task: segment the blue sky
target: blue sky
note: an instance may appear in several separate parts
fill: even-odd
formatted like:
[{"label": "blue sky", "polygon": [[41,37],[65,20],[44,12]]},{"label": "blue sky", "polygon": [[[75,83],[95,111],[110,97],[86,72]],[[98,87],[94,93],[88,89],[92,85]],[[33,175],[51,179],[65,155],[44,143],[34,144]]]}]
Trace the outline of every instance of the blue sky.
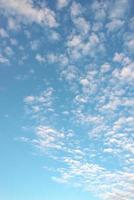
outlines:
[{"label": "blue sky", "polygon": [[1,154],[0,175],[0,199],[5,200],[98,200],[134,200],[134,114],[134,31],[134,0],[37,0],[0,0],[0,123],[0,150]]}]

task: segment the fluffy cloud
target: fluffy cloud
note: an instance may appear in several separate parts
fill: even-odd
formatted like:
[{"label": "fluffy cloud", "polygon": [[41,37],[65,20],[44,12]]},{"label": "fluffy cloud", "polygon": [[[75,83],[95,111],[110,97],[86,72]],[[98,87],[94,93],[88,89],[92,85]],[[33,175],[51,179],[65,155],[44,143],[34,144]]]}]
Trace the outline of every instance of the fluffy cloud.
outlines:
[{"label": "fluffy cloud", "polygon": [[90,29],[90,25],[88,21],[83,17],[77,17],[79,18],[74,18],[73,21],[77,29],[83,34],[87,34],[88,33]]},{"label": "fluffy cloud", "polygon": [[28,96],[24,98],[24,102],[27,103],[31,103],[35,100],[34,96]]},{"label": "fluffy cloud", "polygon": [[130,51],[133,51],[134,49],[134,39],[131,39],[127,41],[126,45]]},{"label": "fluffy cloud", "polygon": [[124,53],[118,53],[116,52],[113,58],[113,61],[116,62],[120,63],[124,65],[129,64],[131,61],[131,59],[123,54]]},{"label": "fluffy cloud", "polygon": [[116,31],[120,29],[124,24],[124,21],[117,19],[115,19],[110,22],[106,24],[106,28],[107,28],[109,32]]},{"label": "fluffy cloud", "polygon": [[102,65],[101,68],[101,72],[103,72],[104,73],[109,71],[110,69],[110,64],[108,63],[106,63]]},{"label": "fluffy cloud", "polygon": [[58,170],[61,176],[60,178],[55,178],[55,180],[59,182],[64,183],[72,182],[73,186],[80,187],[84,186],[86,190],[92,192],[96,193],[96,195],[105,200],[110,199],[108,200],[120,199],[124,199],[128,198],[130,200],[134,199],[133,198],[133,185],[134,177],[133,173],[125,172],[119,172],[121,171],[113,172],[109,171],[102,167],[96,164],[94,164],[83,162],[83,163],[78,160],[71,159],[69,158],[65,158],[64,161],[67,165],[67,169],[66,170],[60,169]]},{"label": "fluffy cloud", "polygon": [[54,12],[48,8],[47,7],[43,7],[39,9],[40,8],[35,7],[33,2],[29,0],[22,0],[21,2],[17,0],[7,0],[9,1],[0,0],[0,9],[4,11],[5,14],[10,16],[14,16],[18,15],[19,18],[20,16],[20,20],[24,22],[29,22],[33,23],[34,22],[41,25],[46,25],[50,27],[50,28],[55,27],[57,26],[56,17]]},{"label": "fluffy cloud", "polygon": [[37,54],[35,57],[36,60],[40,63],[44,63],[45,61],[45,57],[40,55],[41,54]]},{"label": "fluffy cloud", "polygon": [[83,86],[89,86],[89,82],[88,79],[81,79],[80,82]]},{"label": "fluffy cloud", "polygon": [[103,20],[102,21],[106,18],[108,9],[109,9],[109,2],[107,1],[99,1],[95,0],[95,2],[94,0],[91,6],[91,9],[93,13],[95,20],[99,21]]},{"label": "fluffy cloud", "polygon": [[130,79],[133,80],[134,78],[134,62],[133,62],[128,65],[123,67],[123,69],[121,71],[121,77],[124,78]]},{"label": "fluffy cloud", "polygon": [[129,8],[129,0],[119,0],[117,1],[113,1],[113,5],[112,3],[109,14],[109,18],[113,19],[117,18],[115,19],[121,19],[125,18],[125,14],[128,12]]},{"label": "fluffy cloud", "polygon": [[28,114],[34,119],[41,121],[46,119],[45,116],[46,118],[45,114],[51,112],[49,113],[53,112],[53,105],[52,107],[53,101],[53,92],[54,92],[53,88],[48,88],[42,92],[41,93],[40,95],[35,96],[31,95],[24,98],[25,107],[27,114]]},{"label": "fluffy cloud", "polygon": [[67,43],[69,54],[70,52],[70,57],[72,57],[72,59],[77,59],[83,57],[81,56],[86,56],[88,55],[92,57],[93,57],[98,53],[103,53],[105,48],[103,43],[99,37],[96,33],[92,32],[91,34],[84,37],[80,34],[81,35],[71,34],[68,38]]},{"label": "fluffy cloud", "polygon": [[8,34],[5,30],[6,29],[0,28],[0,36],[4,38],[9,37]]},{"label": "fluffy cloud", "polygon": [[58,7],[59,9],[63,8],[67,6],[70,0],[57,0]]},{"label": "fluffy cloud", "polygon": [[3,64],[9,64],[9,59],[1,54],[0,55],[0,63]]},{"label": "fluffy cloud", "polygon": [[51,149],[62,149],[63,144],[61,140],[65,137],[63,132],[59,132],[56,130],[46,126],[40,126],[36,128],[36,131],[37,139],[36,139],[33,141],[40,149],[44,151],[50,148]]},{"label": "fluffy cloud", "polygon": [[83,11],[81,4],[74,1],[71,6],[70,10],[72,18],[73,17],[74,17],[78,16],[82,14],[82,9]]}]

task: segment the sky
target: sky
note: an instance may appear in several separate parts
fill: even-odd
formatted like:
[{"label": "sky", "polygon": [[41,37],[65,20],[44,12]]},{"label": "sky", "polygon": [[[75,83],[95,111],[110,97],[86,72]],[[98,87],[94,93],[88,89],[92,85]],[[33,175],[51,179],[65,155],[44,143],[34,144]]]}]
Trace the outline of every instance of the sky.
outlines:
[{"label": "sky", "polygon": [[134,97],[134,0],[0,0],[0,199],[5,200],[134,200]]}]

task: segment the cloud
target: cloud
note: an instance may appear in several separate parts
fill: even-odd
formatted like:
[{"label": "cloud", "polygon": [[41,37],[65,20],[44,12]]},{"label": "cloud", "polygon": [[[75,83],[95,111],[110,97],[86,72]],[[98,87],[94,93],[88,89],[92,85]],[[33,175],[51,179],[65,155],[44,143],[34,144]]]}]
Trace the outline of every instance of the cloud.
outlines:
[{"label": "cloud", "polygon": [[29,116],[31,116],[32,119],[36,119],[38,122],[38,120],[40,121],[44,121],[46,118],[45,114],[51,112],[49,113],[53,112],[52,103],[53,105],[53,92],[54,92],[53,88],[50,87],[45,90],[41,92],[41,94],[33,96],[34,95],[27,96],[24,98],[25,108],[26,111]]},{"label": "cloud", "polygon": [[107,14],[107,11],[109,7],[109,5],[108,1],[100,1],[97,0],[93,1],[93,2],[91,6],[91,10],[93,13],[95,20],[99,21],[103,20],[102,21],[106,18]]},{"label": "cloud", "polygon": [[96,195],[105,200],[109,199],[110,200],[118,199],[123,200],[127,199],[132,200],[133,198],[133,191],[134,193],[133,186],[134,177],[133,173],[125,172],[119,172],[121,171],[113,172],[109,171],[104,168],[99,166],[100,165],[89,163],[83,162],[66,157],[64,161],[67,166],[67,170],[61,169],[58,170],[61,176],[60,178],[56,177],[55,178],[54,180],[62,183],[67,183],[72,182],[72,184],[76,187],[80,187],[84,186],[87,191],[95,193]]},{"label": "cloud", "polygon": [[126,45],[130,51],[133,51],[134,49],[134,39],[131,39],[127,41],[126,44]]},{"label": "cloud", "polygon": [[70,0],[57,0],[57,5],[59,9],[61,9],[67,6]]},{"label": "cloud", "polygon": [[[134,182],[133,165],[134,147],[132,137],[134,118],[130,116],[125,116],[123,109],[121,111],[118,116],[117,109],[120,106],[127,108],[129,105],[132,110],[133,101],[126,97],[123,98],[122,86],[119,81],[116,85],[113,78],[109,79],[105,87],[100,87],[101,81],[105,85],[103,81],[108,75],[104,78],[99,72],[95,70],[93,65],[93,68],[84,72],[82,76],[78,76],[76,67],[70,67],[68,70],[64,68],[62,76],[63,79],[69,79],[70,83],[77,81],[82,87],[87,88],[91,85],[95,84],[99,87],[99,91],[94,99],[94,92],[90,90],[86,94],[79,88],[77,92],[76,101],[70,102],[68,103],[73,105],[73,110],[67,110],[71,113],[70,118],[74,120],[73,126],[77,125],[81,129],[74,132],[62,130],[51,125],[45,125],[46,123],[40,121],[40,124],[35,127],[35,134],[34,138],[30,140],[32,144],[41,150],[45,154],[49,152],[49,156],[58,164],[59,163],[58,167],[54,169],[57,175],[52,174],[52,179],[60,183],[72,184],[75,187],[83,188],[89,192],[105,200],[124,199],[133,200],[133,180]],[[48,96],[48,101],[52,102],[51,96],[53,95],[53,89],[49,89],[36,96],[29,96],[25,98],[25,103],[39,106],[39,108],[43,108],[43,114],[47,108],[44,103]],[[97,112],[87,112],[85,102],[87,102],[93,108],[87,108],[90,109],[97,110]],[[125,55],[121,53],[121,59],[117,58],[114,60],[119,60],[120,63],[125,56]],[[71,71],[71,79],[69,74],[72,69],[76,69],[75,73]],[[57,120],[52,113],[51,112],[51,117]],[[117,164],[111,164],[115,159]],[[97,76],[102,77],[97,81]],[[60,114],[60,124],[62,119]],[[104,65],[108,65],[108,63],[104,63]],[[111,64],[108,68],[112,68]],[[100,104],[100,108],[96,107]],[[62,104],[61,100],[59,104]],[[80,106],[82,101],[82,107]],[[69,124],[69,118],[67,123]]]},{"label": "cloud", "polygon": [[50,38],[51,39],[55,41],[59,41],[60,39],[60,34],[58,32],[54,31],[52,31]]},{"label": "cloud", "polygon": [[80,43],[81,45],[81,37],[77,35],[73,35],[70,39],[67,44],[69,47],[77,47]]},{"label": "cloud", "polygon": [[0,29],[0,37],[6,38],[9,37],[8,34],[5,29],[1,28]]},{"label": "cloud", "polygon": [[62,143],[62,140],[65,136],[63,132],[59,132],[56,130],[50,127],[44,126],[38,126],[40,127],[36,127],[36,133],[37,139],[33,139],[35,140],[33,141],[35,145],[39,147],[42,151],[44,151],[48,149],[59,149],[57,150],[64,148],[62,147],[64,143]]},{"label": "cloud", "polygon": [[117,1],[113,1],[113,4],[112,4],[110,9],[109,12],[110,10],[109,14],[109,18],[112,19],[124,19],[129,9],[129,0],[119,0]]},{"label": "cloud", "polygon": [[8,57],[13,55],[14,53],[13,49],[11,47],[7,46],[6,48],[5,46],[4,52]]},{"label": "cloud", "polygon": [[32,103],[35,99],[35,97],[33,96],[28,96],[24,98],[24,102],[27,103]]},{"label": "cloud", "polygon": [[100,1],[96,0],[92,2],[91,9],[93,13],[95,20],[100,21],[104,21],[106,18],[111,20],[116,19],[125,19],[126,15],[129,11],[129,2],[131,1],[127,0],[110,1]]},{"label": "cloud", "polygon": [[89,86],[89,82],[88,79],[81,79],[80,82],[83,86]]},{"label": "cloud", "polygon": [[134,78],[134,62],[131,63],[126,66],[125,65],[121,71],[121,77],[125,79],[133,80]]},{"label": "cloud", "polygon": [[108,32],[111,32],[119,30],[122,26],[123,28],[124,22],[123,20],[115,19],[110,22],[106,24],[106,28],[108,29]]},{"label": "cloud", "polygon": [[9,64],[9,62],[8,58],[4,57],[1,53],[0,55],[0,63],[3,64]]},{"label": "cloud", "polygon": [[37,51],[40,46],[40,41],[38,40],[34,40],[30,42],[30,45],[31,49],[36,51],[36,49]]},{"label": "cloud", "polygon": [[83,10],[81,4],[74,2],[73,2],[70,9],[70,13],[72,21],[75,26],[76,30],[82,34],[83,35],[88,33],[90,29],[90,24],[88,20],[86,20],[86,19],[83,15]]},{"label": "cloud", "polygon": [[39,54],[36,54],[35,59],[40,63],[44,63],[46,61],[45,57]]},{"label": "cloud", "polygon": [[62,79],[66,80],[72,84],[72,82],[76,80],[78,77],[78,70],[75,66],[71,65],[68,66],[68,67],[62,70],[60,74],[61,78]]},{"label": "cloud", "polygon": [[[62,26],[60,30],[50,30],[48,40],[44,40],[44,34],[42,35],[41,40],[30,32],[25,32],[26,39],[29,41],[29,50],[34,54],[33,65],[38,63],[44,63],[49,67],[41,68],[42,74],[36,73],[37,88],[24,98],[24,106],[26,113],[31,120],[34,127],[32,127],[33,135],[31,134],[27,141],[42,151],[54,164],[52,167],[53,173],[52,174],[53,180],[63,183],[70,184],[76,187],[80,187],[105,200],[133,200],[134,158],[133,131],[134,127],[133,110],[134,102],[132,97],[134,73],[133,48],[133,18],[129,20],[124,19],[128,8],[126,0],[118,1],[95,1],[86,7],[83,2],[81,4],[75,1],[57,1],[58,9],[58,18],[66,17],[66,23],[61,21]],[[119,31],[120,37],[118,43],[114,36],[114,31]],[[32,9],[37,10],[32,1],[25,1],[25,3],[31,5]],[[59,10],[66,7],[68,10],[67,14]],[[44,23],[34,19],[32,21],[40,24]],[[11,51],[7,47],[7,55]],[[45,9],[41,6],[41,10]],[[57,168],[53,168],[56,164]],[[6,52],[4,51],[3,58]],[[40,83],[43,82],[43,87]]]},{"label": "cloud", "polygon": [[88,33],[90,29],[90,25],[88,21],[83,17],[76,17],[78,18],[74,18],[73,20],[75,27],[76,25],[77,30],[81,32],[83,34],[87,34]]},{"label": "cloud", "polygon": [[130,20],[129,25],[130,30],[133,31],[134,31],[134,18],[133,16]]},{"label": "cloud", "polygon": [[126,65],[130,63],[131,61],[131,60],[127,55],[126,57],[124,53],[120,53],[116,52],[113,58],[113,61],[121,64]]},{"label": "cloud", "polygon": [[101,72],[104,73],[108,72],[109,71],[111,67],[109,63],[106,63],[102,65],[101,68]]},{"label": "cloud", "polygon": [[84,37],[80,34],[71,34],[68,38],[67,42],[68,50],[69,53],[71,58],[76,60],[81,58],[83,56],[89,56],[93,57],[98,53],[103,53],[105,50],[104,44],[103,43],[99,37],[96,33],[92,32],[91,34]]},{"label": "cloud", "polygon": [[8,17],[8,29],[11,30],[19,30],[20,29],[20,25],[19,20],[18,22],[16,18],[16,20],[11,17]]},{"label": "cloud", "polygon": [[82,9],[83,11],[81,4],[74,1],[71,6],[70,10],[71,14],[72,17],[76,17],[81,15],[82,13]]},{"label": "cloud", "polygon": [[22,0],[21,2],[18,0],[10,0],[4,1],[6,0],[0,0],[0,9],[3,10],[5,15],[10,16],[18,16],[20,20],[20,21],[28,23],[27,22],[33,23],[34,22],[40,25],[45,25],[51,28],[56,27],[57,27],[58,23],[56,21],[56,16],[54,12],[45,6],[46,7],[41,7],[40,9],[36,7],[35,6],[33,2],[34,1],[28,0]]}]

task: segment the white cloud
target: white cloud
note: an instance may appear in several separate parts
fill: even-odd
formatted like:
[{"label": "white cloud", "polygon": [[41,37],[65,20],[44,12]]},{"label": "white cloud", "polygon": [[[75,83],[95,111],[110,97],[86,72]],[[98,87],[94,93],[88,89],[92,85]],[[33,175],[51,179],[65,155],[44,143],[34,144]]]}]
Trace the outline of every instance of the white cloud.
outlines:
[{"label": "white cloud", "polygon": [[70,37],[68,42],[67,43],[68,46],[71,47],[79,47],[77,46],[81,44],[81,37],[78,35],[72,35],[74,36]]},{"label": "white cloud", "polygon": [[[83,95],[76,95],[75,100],[76,103],[80,104],[84,104],[88,102],[89,98],[87,96]],[[78,116],[78,114],[81,122],[85,121],[84,122],[88,120],[83,120],[83,118],[81,118],[82,116],[81,117],[78,113],[77,118]]]},{"label": "white cloud", "polygon": [[94,1],[93,2],[91,6],[92,11],[94,15],[95,20],[101,21],[102,19],[102,21],[106,18],[107,14],[108,6],[108,0],[107,2],[105,1],[101,1],[101,2],[96,0]]},{"label": "white cloud", "polygon": [[119,62],[119,63],[123,60],[124,56],[124,54],[122,53],[115,53],[113,60],[115,62]]},{"label": "white cloud", "polygon": [[[53,30],[49,31],[50,35],[50,39],[58,40],[55,46],[51,46],[47,53],[45,49],[42,53],[38,52],[42,40],[32,40],[32,34],[30,37],[31,44],[30,48],[37,51],[34,53],[35,57],[39,62],[51,64],[49,71],[51,73],[44,73],[43,78],[45,78],[45,85],[54,85],[55,90],[51,87],[44,90],[37,95],[27,96],[24,100],[26,111],[31,119],[35,119],[35,134],[30,141],[32,144],[39,148],[45,153],[49,151],[49,158],[55,159],[51,162],[56,162],[56,166],[63,166],[56,169],[51,168],[61,175],[53,179],[61,182],[70,184],[81,187],[88,191],[98,195],[101,199],[108,200],[132,200],[133,190],[133,157],[134,153],[133,136],[133,117],[132,119],[134,102],[131,95],[134,75],[134,65],[129,51],[117,45],[114,37],[110,38],[109,34],[106,34],[106,27],[108,31],[114,31],[127,24],[124,18],[125,11],[119,11],[119,4],[118,11],[112,17],[110,9],[114,12],[113,6],[115,1],[93,1],[94,6],[92,8],[95,12],[95,20],[89,22],[90,16],[92,20],[92,13],[87,13],[87,8],[83,8],[81,4],[74,1],[71,5],[71,18],[72,22],[69,28],[63,25],[63,29],[60,30],[61,38],[59,42],[59,34]],[[126,37],[127,33],[120,32],[132,50],[133,42],[133,35]],[[67,6],[65,1],[59,1],[61,8]],[[54,45],[49,39],[45,43],[49,44]],[[106,47],[105,56],[101,54]],[[74,127],[72,131],[66,129]],[[110,45],[114,42],[112,50]],[[42,86],[39,84],[38,90]],[[46,52],[44,58],[43,53]],[[120,43],[122,43],[122,36],[121,39]]]},{"label": "white cloud", "polygon": [[9,37],[8,34],[5,29],[1,28],[0,29],[0,37],[6,38]]},{"label": "white cloud", "polygon": [[129,0],[117,0],[119,1],[114,1],[111,5],[109,12],[109,18],[114,19],[114,18],[118,19],[122,19],[120,18],[124,19],[125,17],[125,15],[129,8],[129,3],[128,5]]},{"label": "white cloud", "polygon": [[115,19],[110,22],[106,24],[106,28],[107,28],[109,32],[116,31],[120,29],[124,24],[125,22],[123,20]]},{"label": "white cloud", "polygon": [[55,54],[51,53],[47,55],[47,58],[48,62],[53,63],[57,63],[59,60],[59,56],[58,56]]},{"label": "white cloud", "polygon": [[104,73],[108,72],[109,71],[111,67],[109,63],[106,63],[102,65],[101,68],[101,72]]},{"label": "white cloud", "polygon": [[55,53],[50,53],[46,55],[46,58],[48,62],[53,63],[59,63],[59,65],[64,66],[66,66],[67,65],[69,61],[67,55],[66,57],[66,53],[65,55],[63,54],[59,54],[59,55]]},{"label": "white cloud", "polygon": [[21,21],[25,22],[29,22],[33,23],[34,22],[41,25],[46,25],[50,27],[50,28],[55,27],[58,25],[56,21],[56,17],[55,12],[46,7],[42,7],[39,9],[33,5],[35,4],[30,0],[20,0],[22,1],[16,0],[10,0],[4,1],[6,0],[0,0],[0,9],[4,10],[4,13],[7,15],[12,16],[16,16],[16,15],[20,17]]},{"label": "white cloud", "polygon": [[95,32],[98,32],[96,31],[102,30],[103,26],[104,25],[100,22],[94,22],[92,26],[92,30]]},{"label": "white cloud", "polygon": [[67,169],[57,169],[60,174],[60,178],[56,177],[55,180],[62,183],[70,183],[70,182],[75,186],[80,187],[84,187],[87,191],[95,193],[95,195],[105,200],[109,199],[110,200],[123,200],[127,199],[132,200],[133,198],[133,191],[134,193],[133,186],[134,177],[133,173],[117,171],[118,172],[110,171],[109,171],[102,167],[96,164],[93,164],[89,162],[84,162],[66,157],[64,161],[67,165]]},{"label": "white cloud", "polygon": [[134,31],[134,18],[133,16],[130,20],[129,25],[130,30],[133,31]]},{"label": "white cloud", "polygon": [[126,42],[126,46],[127,46],[129,50],[133,52],[134,48],[134,39],[131,39]]},{"label": "white cloud", "polygon": [[35,99],[35,97],[33,96],[28,96],[24,98],[24,102],[27,103],[32,103]]},{"label": "white cloud", "polygon": [[128,81],[132,81],[133,83],[134,75],[134,62],[132,62],[132,61],[127,59],[127,62],[122,64],[127,64],[120,69],[121,70],[118,69],[117,71],[117,69],[113,71],[113,76],[117,78],[126,81],[124,82]]},{"label": "white cloud", "polygon": [[7,56],[12,56],[14,53],[13,49],[11,47],[7,46],[8,47],[5,47],[4,51]]},{"label": "white cloud", "polygon": [[31,48],[33,50],[38,50],[38,49],[40,45],[40,41],[38,40],[34,40],[30,42]]},{"label": "white cloud", "polygon": [[100,1],[96,0],[94,1],[93,2],[93,3],[91,7],[91,9],[94,15],[95,20],[101,21],[102,19],[102,21],[108,17],[110,19],[125,19],[126,15],[125,17],[126,14],[129,10],[129,0],[125,0],[111,1]]},{"label": "white cloud", "polygon": [[73,65],[69,65],[68,67],[62,70],[60,74],[61,78],[61,79],[65,79],[66,80],[70,83],[73,84],[72,82],[74,82],[78,77],[78,72],[77,68]]},{"label": "white cloud", "polygon": [[50,148],[55,149],[61,149],[63,145],[62,140],[65,137],[63,132],[59,132],[56,130],[50,127],[44,126],[40,126],[36,128],[36,132],[37,140],[36,138],[33,142],[43,151],[44,151]]},{"label": "white cloud", "polygon": [[83,11],[81,4],[74,1],[71,6],[71,16],[74,17],[78,16],[82,14],[82,9]]},{"label": "white cloud", "polygon": [[70,0],[57,0],[57,4],[59,9],[63,8],[67,6]]},{"label": "white cloud", "polygon": [[36,54],[35,59],[40,63],[44,63],[46,61],[45,57],[39,54]]},{"label": "white cloud", "polygon": [[127,65],[128,64],[132,61],[131,60],[129,57],[125,56],[125,54],[124,53],[120,53],[116,52],[113,58],[113,61],[116,62]]},{"label": "white cloud", "polygon": [[20,29],[20,24],[18,20],[16,19],[11,18],[13,17],[8,17],[8,29],[11,30],[16,30]]},{"label": "white cloud", "polygon": [[121,71],[121,77],[125,79],[126,78],[129,80],[133,80],[134,78],[134,62],[131,63],[124,67],[123,68]]},{"label": "white cloud", "polygon": [[83,17],[76,17],[78,18],[74,18],[73,21],[77,29],[78,30],[83,34],[87,34],[88,33],[90,29],[90,25],[88,21]]},{"label": "white cloud", "polygon": [[81,79],[80,82],[81,85],[85,86],[89,86],[89,80],[87,79]]},{"label": "white cloud", "polygon": [[1,54],[0,55],[0,63],[5,64],[9,64],[9,60]]},{"label": "white cloud", "polygon": [[92,32],[89,36],[88,33],[86,37],[81,36],[83,35],[82,34],[78,35],[79,34],[71,34],[68,38],[67,42],[68,50],[70,58],[75,59],[77,60],[83,56],[87,56],[87,55],[92,57],[96,56],[96,53],[103,53],[105,50],[104,44],[101,41],[97,34],[93,33]]},{"label": "white cloud", "polygon": [[29,114],[31,117],[32,118],[40,121],[45,120],[45,114],[51,112],[53,112],[53,105],[52,107],[53,101],[53,92],[54,92],[53,88],[50,87],[48,88],[42,92],[41,93],[41,94],[33,96],[33,95],[28,96],[24,98],[25,107],[27,114]]},{"label": "white cloud", "polygon": [[90,25],[89,20],[86,19],[84,15],[83,17],[83,9],[81,5],[82,4],[77,3],[74,1],[71,6],[70,13],[73,24],[74,23],[76,31],[80,32],[82,35],[86,34],[88,33],[90,29]]},{"label": "white cloud", "polygon": [[55,41],[59,41],[60,39],[60,34],[58,32],[54,31],[52,31],[50,38],[51,39]]}]

